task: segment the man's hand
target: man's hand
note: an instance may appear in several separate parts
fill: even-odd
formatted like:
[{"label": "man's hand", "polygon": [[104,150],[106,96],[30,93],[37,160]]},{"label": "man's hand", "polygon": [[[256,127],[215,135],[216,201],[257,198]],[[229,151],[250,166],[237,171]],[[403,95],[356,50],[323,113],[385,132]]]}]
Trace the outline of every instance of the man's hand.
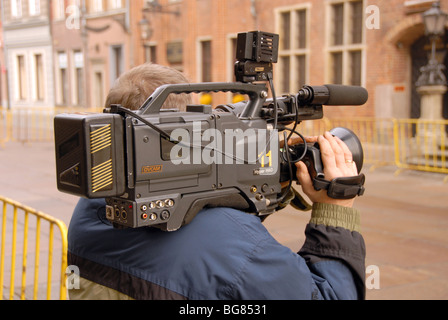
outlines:
[{"label": "man's hand", "polygon": [[[288,141],[288,145],[291,146],[304,143],[303,139],[301,137],[297,136],[292,136]],[[313,143],[317,142],[318,137],[314,136],[310,137],[304,137],[306,143]],[[289,185],[289,181],[284,181],[286,182],[282,182],[281,185],[282,189],[287,187]],[[284,147],[284,140],[280,141],[280,147]]]},{"label": "man's hand", "polygon": [[[345,143],[337,137],[334,137],[331,133],[327,132],[322,136],[317,137],[317,142],[319,143],[325,178],[326,180],[330,181],[336,178],[343,177],[350,177],[358,175],[356,164],[354,163],[352,154]],[[343,200],[330,198],[325,190],[315,191],[308,169],[303,162],[296,163],[297,169],[297,176],[298,180],[301,185],[304,192],[313,203],[323,203],[334,204],[349,207],[353,207],[354,199]]]}]

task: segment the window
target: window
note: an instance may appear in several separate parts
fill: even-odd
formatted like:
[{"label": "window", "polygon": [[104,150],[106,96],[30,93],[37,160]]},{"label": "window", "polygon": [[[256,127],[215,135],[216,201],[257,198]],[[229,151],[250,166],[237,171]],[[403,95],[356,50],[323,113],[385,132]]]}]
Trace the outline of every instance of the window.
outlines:
[{"label": "window", "polygon": [[211,41],[207,40],[208,41],[201,41],[200,43],[201,57],[201,80],[199,81],[206,82],[211,82],[212,80],[212,64],[211,45]]},{"label": "window", "polygon": [[35,16],[40,14],[40,0],[29,0],[29,12],[30,16]]},{"label": "window", "polygon": [[350,9],[351,17],[350,21],[351,25],[349,26],[351,34],[351,43],[356,44],[362,43],[363,18],[363,5],[362,1],[356,1],[350,3]]},{"label": "window", "polygon": [[157,63],[157,46],[155,45],[146,45],[144,46],[145,54],[145,61],[148,62]]},{"label": "window", "polygon": [[99,107],[103,105],[104,104],[103,85],[103,76],[101,72],[97,70],[94,74],[94,100],[94,107]]},{"label": "window", "polygon": [[330,27],[329,51],[329,81],[335,84],[358,85],[362,85],[363,45],[363,0],[358,0],[352,1],[344,0],[330,5]]},{"label": "window", "polygon": [[67,54],[64,52],[60,52],[58,53],[59,73],[59,83],[60,103],[63,105],[67,105],[68,101],[68,82],[67,65],[68,61],[67,60]]},{"label": "window", "polygon": [[36,94],[36,98],[39,102],[40,101],[44,100],[45,89],[44,74],[44,70],[43,59],[42,54],[36,54],[34,55],[35,65],[35,78]]},{"label": "window", "polygon": [[[236,57],[237,49],[237,35],[233,36],[232,34],[228,39],[228,43],[229,51],[228,56],[227,79],[232,82],[236,82],[235,69],[235,64],[237,61]],[[242,100],[246,100],[246,98],[242,93],[236,92],[230,93],[229,91],[228,95],[228,99],[234,103],[238,102]]]},{"label": "window", "polygon": [[173,66],[174,65],[181,65],[183,60],[183,43],[182,41],[174,40],[176,41],[171,41],[166,44],[166,55],[168,63]]},{"label": "window", "polygon": [[297,92],[307,81],[307,62],[309,53],[308,44],[308,35],[307,20],[308,8],[303,6],[299,8],[283,9],[277,12],[278,24],[280,38],[279,51],[279,76],[276,77],[280,93],[284,94],[288,93]]},{"label": "window", "polygon": [[332,53],[331,54],[331,59],[330,59],[332,67],[332,75],[331,82],[334,84],[341,84],[343,83],[343,79],[342,62],[343,61],[342,56],[342,52],[334,52]]},{"label": "window", "polygon": [[342,45],[343,43],[343,27],[344,9],[343,11],[344,6],[343,3],[339,3],[341,4],[336,4],[332,6],[332,28],[333,32],[332,37],[332,45]]},{"label": "window", "polygon": [[14,18],[18,18],[22,17],[22,0],[11,0],[11,16]]},{"label": "window", "polygon": [[53,9],[54,19],[57,20],[61,20],[65,18],[65,4],[64,6],[65,0],[57,0],[55,1],[54,2]]},{"label": "window", "polygon": [[103,7],[103,0],[90,0],[90,8],[89,12],[93,13],[97,13],[102,12],[104,8]]},{"label": "window", "polygon": [[74,74],[75,78],[75,97],[76,101],[74,101],[74,104],[80,105],[83,103],[84,99],[84,78],[83,80],[84,74],[84,57],[82,51],[78,50],[75,50],[73,55],[74,59],[74,66],[75,70]]},{"label": "window", "polygon": [[234,68],[235,64],[237,60],[236,58],[237,46],[237,37],[232,37],[230,40],[230,58],[229,56],[230,64],[229,72],[231,75],[231,81],[236,81],[235,73]]},{"label": "window", "polygon": [[18,73],[17,71],[18,81],[18,99],[21,100],[26,100],[27,98],[27,88],[26,75],[25,56],[23,55],[18,55],[17,58],[17,67]]},{"label": "window", "polygon": [[83,69],[81,68],[76,68],[75,71],[75,77],[76,95],[76,99],[75,103],[76,105],[80,105],[83,103],[84,95],[84,88],[83,83],[84,85],[83,76]]},{"label": "window", "polygon": [[123,50],[121,45],[116,45],[118,46],[112,46],[111,49],[111,64],[110,68],[111,72],[111,82],[113,82],[120,76],[123,71],[123,60],[124,62],[123,55]]},{"label": "window", "polygon": [[118,9],[123,8],[123,1],[121,0],[108,0],[108,8],[111,9]]},{"label": "window", "polygon": [[350,78],[350,83],[353,85],[361,85],[361,78],[362,58],[361,51],[359,50],[355,50],[357,51],[350,51],[349,54],[349,63],[350,61],[349,70],[351,71]]}]

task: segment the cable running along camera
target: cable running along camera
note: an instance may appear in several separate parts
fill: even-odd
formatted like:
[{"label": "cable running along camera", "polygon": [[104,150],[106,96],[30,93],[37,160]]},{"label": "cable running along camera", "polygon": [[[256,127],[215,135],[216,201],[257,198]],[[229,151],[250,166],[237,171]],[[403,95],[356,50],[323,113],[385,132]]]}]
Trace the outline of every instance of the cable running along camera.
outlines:
[{"label": "cable running along camera", "polygon": [[[87,198],[106,198],[106,217],[117,227],[135,227],[152,226],[168,231],[173,231],[190,222],[201,209],[208,206],[228,206],[261,216],[272,214],[288,193],[292,181],[296,179],[294,162],[304,161],[308,167],[316,189],[326,189],[330,197],[351,198],[364,193],[364,175],[326,181],[318,145],[304,143],[289,147],[280,147],[279,138],[288,139],[296,130],[299,123],[306,120],[314,120],[323,118],[323,105],[362,105],[367,101],[368,93],[363,87],[337,85],[305,86],[298,93],[276,97],[273,84],[273,65],[278,59],[278,34],[255,31],[238,34],[235,70],[236,82],[163,85],[157,89],[138,110],[132,111],[117,105],[108,106],[101,114],[59,114],[54,119],[57,184],[59,191]],[[228,92],[244,94],[248,97],[247,101],[217,106],[201,105],[187,105],[185,111],[161,108],[169,94],[200,93],[206,92]],[[363,163],[363,152],[361,144],[354,133],[344,128],[335,128],[331,132],[346,142],[352,152],[359,172]],[[282,190],[281,182],[290,181],[288,188]],[[273,97],[268,99],[269,88]]]}]

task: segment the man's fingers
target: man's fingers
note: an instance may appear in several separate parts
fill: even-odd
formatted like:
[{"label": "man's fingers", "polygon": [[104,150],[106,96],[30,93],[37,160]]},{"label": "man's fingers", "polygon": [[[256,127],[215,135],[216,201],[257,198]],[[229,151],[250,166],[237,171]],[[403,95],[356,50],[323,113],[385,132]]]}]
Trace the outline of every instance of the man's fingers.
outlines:
[{"label": "man's fingers", "polygon": [[308,169],[304,163],[300,161],[296,163],[297,171],[297,178],[300,184],[305,192],[311,188],[313,188],[313,184],[310,177]]},{"label": "man's fingers", "polygon": [[[303,143],[303,139],[301,137],[294,135],[296,136],[292,136],[288,141],[288,145],[292,146],[295,145],[302,143]],[[308,143],[318,142],[317,141],[317,136],[315,137],[305,137],[305,141]]]},{"label": "man's fingers", "polygon": [[346,160],[343,148],[340,145],[336,139],[331,133],[327,132],[326,132],[324,136],[328,141],[331,147],[334,154],[336,166],[340,168],[344,169],[344,166],[346,166]]},{"label": "man's fingers", "polygon": [[358,174],[357,170],[356,165],[353,160],[353,157],[352,153],[348,147],[339,137],[335,137],[336,142],[337,142],[343,151],[346,167],[350,170],[353,175],[357,175]]},{"label": "man's fingers", "polygon": [[334,136],[335,140],[341,148],[344,154],[345,161],[346,160],[353,160],[352,154],[350,150],[346,144],[338,137],[335,137]]},{"label": "man's fingers", "polygon": [[324,169],[333,170],[337,167],[334,153],[329,141],[323,136],[319,136],[318,138],[318,142],[320,147],[321,156]]},{"label": "man's fingers", "polygon": [[[288,145],[291,146],[292,146],[304,143],[302,138],[299,136],[295,135],[288,139]],[[313,143],[317,142],[317,136],[312,136],[310,137],[304,137],[307,144],[308,143]],[[284,140],[280,140],[280,147],[284,147]]]}]

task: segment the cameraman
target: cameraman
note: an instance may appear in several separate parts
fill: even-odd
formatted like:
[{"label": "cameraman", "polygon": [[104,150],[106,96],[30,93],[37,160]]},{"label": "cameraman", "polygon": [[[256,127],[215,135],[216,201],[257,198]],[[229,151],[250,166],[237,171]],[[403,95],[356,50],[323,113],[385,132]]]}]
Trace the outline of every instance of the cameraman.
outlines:
[{"label": "cameraman", "polygon": [[[80,199],[76,207],[69,226],[68,237],[68,264],[78,266],[80,273],[80,288],[69,290],[70,299],[245,299],[249,300],[266,299],[363,299],[365,295],[365,245],[359,230],[360,213],[352,207],[354,200],[337,200],[329,198],[324,191],[318,192],[314,190],[307,168],[303,163],[297,163],[297,176],[304,192],[313,203],[311,218],[305,230],[306,240],[298,255],[277,242],[263,225],[259,217],[231,208],[205,208],[187,225],[174,232],[164,232],[156,228],[115,229],[105,217],[105,199]],[[152,64],[144,64],[122,75],[110,92],[106,104],[121,104],[126,108],[139,107],[156,87],[164,83],[188,82],[178,71]],[[358,174],[350,152],[342,141],[327,133],[316,138],[320,145],[326,177],[330,179]],[[188,102],[184,101],[171,102],[171,106],[184,107]]]}]

